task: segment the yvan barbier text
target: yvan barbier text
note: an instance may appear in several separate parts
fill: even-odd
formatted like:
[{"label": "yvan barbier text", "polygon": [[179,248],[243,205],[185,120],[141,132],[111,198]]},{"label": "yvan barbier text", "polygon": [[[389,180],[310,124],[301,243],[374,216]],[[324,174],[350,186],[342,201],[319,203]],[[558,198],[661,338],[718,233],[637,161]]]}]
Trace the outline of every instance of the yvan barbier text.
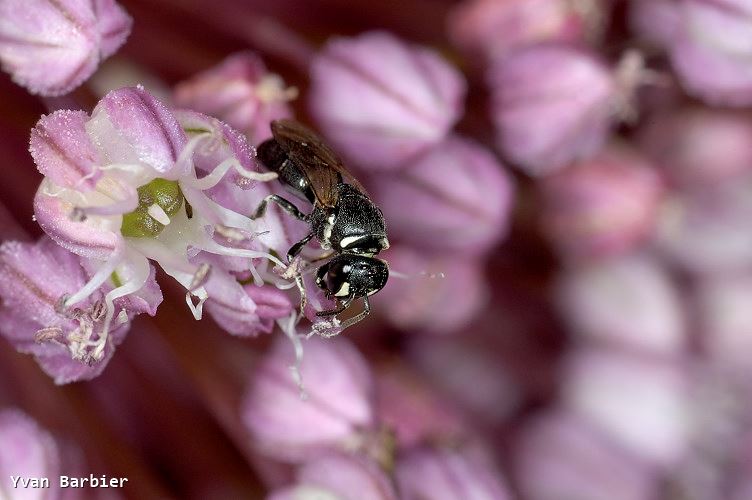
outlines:
[{"label": "yvan barbier text", "polygon": [[[57,479],[59,488],[122,488],[128,482],[128,478],[118,477],[97,476],[91,474],[87,477],[77,477],[61,475]],[[13,476],[13,474],[10,478],[14,489],[30,489],[51,488],[51,483],[50,478],[44,477],[35,477]]]}]

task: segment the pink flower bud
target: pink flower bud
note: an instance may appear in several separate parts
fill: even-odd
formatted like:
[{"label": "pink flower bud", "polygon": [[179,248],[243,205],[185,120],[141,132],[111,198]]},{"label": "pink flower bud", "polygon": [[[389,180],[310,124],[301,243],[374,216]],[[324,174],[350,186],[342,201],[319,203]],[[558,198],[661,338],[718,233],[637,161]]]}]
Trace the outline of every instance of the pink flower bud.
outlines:
[{"label": "pink flower bud", "polygon": [[639,134],[642,147],[665,172],[672,182],[684,188],[700,189],[737,177],[752,170],[752,144],[749,139],[752,135],[752,121],[749,116],[740,113],[700,108],[680,110],[671,114],[662,115],[648,123],[647,127]]},{"label": "pink flower bud", "polygon": [[731,273],[748,268],[752,262],[752,234],[749,230],[749,222],[752,218],[752,190],[751,179],[745,176],[735,182],[697,191],[692,193],[678,193],[668,199],[662,208],[658,221],[657,246],[672,260],[694,273]]},{"label": "pink flower bud", "polygon": [[576,257],[599,256],[624,252],[639,243],[652,233],[655,224],[663,190],[661,179],[652,167],[631,151],[614,148],[603,152],[596,157],[546,178],[539,185],[542,199],[542,220],[543,230],[564,255]]},{"label": "pink flower bud", "polygon": [[455,44],[467,51],[484,55],[487,60],[496,60],[514,50],[528,44],[546,41],[564,41],[577,42],[594,35],[601,30],[606,12],[608,2],[603,0],[469,0],[459,4],[449,16],[449,34]]},{"label": "pink flower bud", "polygon": [[564,370],[562,396],[564,407],[590,422],[613,441],[636,456],[654,464],[669,467],[674,466],[687,450],[690,427],[689,381],[683,368],[676,362],[613,350],[589,349],[576,352],[570,356]]},{"label": "pink flower bud", "polygon": [[242,416],[259,450],[265,455],[285,461],[299,461],[316,455],[325,449],[350,448],[358,444],[360,432],[373,425],[371,376],[365,361],[349,341],[341,337],[328,339],[313,337],[303,343],[304,352],[300,366],[300,373],[304,390],[303,394],[291,371],[295,358],[292,346],[286,339],[279,339],[255,371],[242,405]]},{"label": "pink flower bud", "polygon": [[41,0],[6,0],[0,3],[0,61],[4,71],[9,72],[16,83],[27,88],[31,93],[49,96],[64,94],[79,86],[92,75],[101,61],[111,55],[124,43],[130,32],[132,21],[125,11],[113,0],[96,0],[89,2],[62,0],[52,2]]},{"label": "pink flower bud", "polygon": [[[29,417],[17,409],[5,409],[0,412],[0,491],[7,492],[14,492],[12,498],[33,500],[47,498],[58,499],[61,492],[57,480],[61,471],[60,454],[58,447],[52,436]],[[13,485],[13,477],[19,477],[25,480],[32,478],[49,478],[50,488],[24,488],[21,484]]]},{"label": "pink flower bud", "polygon": [[129,329],[131,317],[143,312],[153,315],[163,298],[154,278],[154,269],[150,267],[146,284],[138,293],[116,300],[114,304],[112,334],[104,347],[101,363],[91,364],[91,352],[87,342],[94,334],[102,335],[106,293],[114,288],[114,280],[126,280],[129,271],[125,266],[112,273],[112,278],[86,300],[69,307],[63,305],[64,299],[79,290],[94,273],[88,269],[90,264],[53,243],[50,239],[44,237],[34,244],[6,242],[0,247],[0,296],[2,303],[0,310],[0,332],[20,352],[33,354],[43,370],[59,384],[92,379],[100,374]]},{"label": "pink flower bud", "polygon": [[526,498],[537,500],[560,500],[564,498],[583,500],[649,500],[653,498],[658,479],[657,474],[644,463],[636,459],[612,443],[607,436],[588,426],[586,422],[566,413],[559,412],[534,419],[522,433],[517,452],[517,475],[520,487]]},{"label": "pink flower bud", "polygon": [[418,152],[442,140],[462,112],[462,102],[465,92],[465,84],[460,74],[436,54],[428,49],[408,45],[392,35],[382,32],[370,32],[351,39],[339,38],[329,42],[324,49],[312,62],[309,101],[311,112],[326,136],[340,153],[357,164],[374,170],[398,168]]},{"label": "pink flower bud", "polygon": [[464,332],[462,335],[443,337],[416,336],[408,345],[408,358],[432,384],[439,391],[447,396],[448,400],[476,419],[493,426],[497,426],[507,421],[509,417],[515,413],[523,402],[525,388],[513,378],[510,367],[501,353],[503,347],[496,347],[488,337],[471,336],[473,332]]},{"label": "pink flower bud", "polygon": [[656,260],[641,256],[630,256],[572,269],[563,275],[556,290],[556,297],[559,308],[573,334],[581,338],[611,342],[669,354],[679,352],[685,344],[685,324],[681,302],[677,289],[666,272]]},{"label": "pink flower bud", "polygon": [[396,470],[396,475],[399,492],[404,500],[417,500],[421,499],[444,500],[460,499],[467,500],[506,500],[511,498],[503,478],[488,464],[464,450],[454,450],[446,448],[419,448],[406,453],[399,459]]},{"label": "pink flower bud", "polygon": [[514,185],[511,177],[489,151],[474,142],[455,136],[451,136],[405,166],[403,170],[393,174],[374,175],[371,184],[373,196],[384,212],[391,238],[431,250],[456,250],[476,254],[486,252],[507,233],[514,193]]},{"label": "pink flower bud", "polygon": [[[386,286],[379,294],[373,297],[374,306],[390,323],[405,330],[417,329],[430,333],[440,334],[457,332],[472,321],[487,301],[488,287],[481,264],[470,259],[457,259],[454,255],[432,256],[405,246],[396,246],[383,255],[388,261],[393,274]],[[396,274],[401,273],[404,277]]]},{"label": "pink flower bud", "polygon": [[[752,54],[752,46],[749,42],[752,25],[752,4],[747,0],[729,0],[722,2],[703,0],[687,0],[679,2],[660,2],[661,6],[651,6],[649,2],[639,2],[633,7],[638,10],[634,15],[638,28],[663,45],[669,53],[672,64],[687,91],[711,104],[743,107],[752,104],[752,70],[748,62]],[[662,15],[652,15],[660,7]],[[639,11],[652,9],[643,14]]]},{"label": "pink flower bud", "polygon": [[293,116],[288,103],[297,96],[297,89],[285,87],[281,77],[268,71],[259,57],[252,52],[242,52],[231,55],[218,65],[198,74],[189,80],[177,84],[174,96],[177,105],[211,115],[224,121],[246,134],[252,144],[258,144],[272,135],[269,125],[272,120]]},{"label": "pink flower bud", "polygon": [[560,45],[544,44],[521,49],[498,61],[490,73],[493,103],[492,117],[497,128],[499,147],[506,156],[530,175],[537,176],[547,174],[563,167],[570,162],[590,156],[602,146],[608,133],[618,97],[616,81],[608,67],[592,53]]},{"label": "pink flower bud", "polygon": [[466,424],[448,401],[442,399],[425,381],[410,370],[408,366],[393,362],[381,366],[376,379],[377,388],[376,409],[378,421],[390,432],[394,433],[397,449],[408,449],[426,442],[443,441],[450,441],[464,435],[467,431]]},{"label": "pink flower bud", "polygon": [[752,310],[749,306],[749,299],[752,295],[752,276],[745,274],[736,276],[711,276],[703,280],[700,284],[697,297],[703,346],[712,359],[720,365],[746,370],[749,357],[752,352]]},{"label": "pink flower bud", "polygon": [[397,500],[397,496],[389,479],[384,472],[374,463],[356,456],[338,455],[324,455],[313,459],[300,468],[297,474],[297,484],[273,493],[269,496],[269,500],[319,500],[327,498],[342,500]]}]

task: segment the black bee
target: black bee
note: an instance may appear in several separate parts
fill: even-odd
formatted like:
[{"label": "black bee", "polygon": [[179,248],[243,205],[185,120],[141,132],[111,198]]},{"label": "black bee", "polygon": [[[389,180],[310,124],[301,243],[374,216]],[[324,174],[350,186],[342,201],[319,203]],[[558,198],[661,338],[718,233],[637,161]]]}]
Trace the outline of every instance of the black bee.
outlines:
[{"label": "black bee", "polygon": [[385,287],[389,274],[387,263],[373,256],[389,247],[383,215],[381,211],[370,199],[361,185],[346,169],[338,157],[317,134],[296,121],[284,119],[272,121],[271,128],[274,137],[262,143],[257,147],[257,157],[268,169],[277,173],[281,182],[307,199],[314,206],[310,214],[304,214],[291,202],[277,195],[269,195],[261,203],[252,218],[263,216],[268,202],[273,201],[291,215],[310,224],[311,232],[289,249],[287,257],[290,262],[314,236],[323,248],[335,256],[317,270],[316,282],[329,298],[335,298],[337,308],[316,312],[319,317],[335,316],[345,310],[358,298],[363,298],[364,308],[361,313],[341,323],[342,330],[364,318],[371,312],[368,297]]}]

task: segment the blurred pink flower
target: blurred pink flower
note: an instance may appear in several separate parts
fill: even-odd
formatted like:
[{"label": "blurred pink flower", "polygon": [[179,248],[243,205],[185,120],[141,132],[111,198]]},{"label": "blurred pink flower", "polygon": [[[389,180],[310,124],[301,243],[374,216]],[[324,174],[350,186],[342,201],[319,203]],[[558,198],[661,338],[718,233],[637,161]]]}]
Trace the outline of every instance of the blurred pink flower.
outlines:
[{"label": "blurred pink flower", "polygon": [[506,500],[511,498],[503,477],[488,464],[473,454],[461,449],[430,447],[412,449],[399,458],[395,472],[399,492],[403,500],[419,500],[423,499],[440,500]]},{"label": "blurred pink flower", "polygon": [[349,500],[397,500],[392,484],[385,472],[374,463],[358,456],[336,455],[329,454],[314,458],[300,468],[296,475],[297,484],[271,493],[268,500],[322,500],[326,499]]},{"label": "blurred pink flower", "polygon": [[622,253],[644,241],[653,231],[663,191],[662,180],[651,165],[632,151],[615,147],[603,151],[595,157],[544,179],[539,184],[541,199],[541,219],[544,231],[564,256],[582,258]]},{"label": "blurred pink flower", "polygon": [[600,31],[605,20],[606,0],[466,0],[458,5],[449,15],[449,35],[454,43],[470,53],[479,53],[490,61],[498,59],[527,44],[546,41],[562,41],[577,42],[589,37]]},{"label": "blurred pink flower", "polygon": [[752,310],[749,306],[750,297],[752,297],[752,275],[746,273],[732,276],[708,276],[699,283],[696,303],[702,335],[702,344],[710,358],[720,366],[747,371],[749,357],[752,352]]},{"label": "blurred pink flower", "polygon": [[570,353],[565,363],[561,393],[563,407],[588,422],[624,449],[645,461],[654,465],[669,468],[675,466],[687,450],[691,426],[690,383],[686,369],[677,359],[663,359],[653,356],[610,349],[585,348]]},{"label": "blurred pink flower", "polygon": [[[94,360],[102,355],[110,323],[114,314],[113,300],[136,292],[144,286],[149,275],[149,259],[153,260],[187,289],[186,300],[197,319],[201,318],[202,304],[209,297],[205,285],[211,274],[208,263],[190,261],[199,251],[247,259],[248,269],[255,273],[250,258],[265,258],[282,263],[267,252],[223,245],[212,233],[253,235],[257,227],[251,220],[212,201],[204,192],[218,184],[230,168],[246,181],[271,177],[251,171],[250,151],[242,136],[207,119],[202,129],[190,128],[190,140],[177,118],[162,104],[142,88],[124,88],[109,93],[96,106],[89,120],[84,112],[59,111],[42,118],[32,132],[31,151],[38,168],[45,176],[35,198],[35,214],[42,229],[67,250],[98,261],[100,265],[87,284],[65,300],[66,307],[84,300],[116,271],[126,279],[105,296],[105,317],[102,330],[91,354]],[[215,161],[209,174],[199,179],[196,170],[202,155]],[[241,288],[230,275],[220,270],[214,273],[213,280],[223,276],[229,285]],[[225,154],[222,158],[215,158],[218,152]],[[253,277],[262,284],[257,272]]]},{"label": "blurred pink flower", "polygon": [[291,373],[296,358],[292,345],[285,339],[279,338],[254,372],[241,407],[242,417],[254,440],[254,445],[263,455],[285,461],[299,462],[318,455],[324,450],[339,449],[343,450],[358,449],[363,442],[364,434],[375,425],[372,403],[374,389],[370,371],[365,360],[350,342],[342,337],[327,339],[313,337],[304,342],[304,355],[300,364],[300,373],[303,389],[297,385]]},{"label": "blurred pink flower", "polygon": [[384,289],[372,299],[375,307],[387,321],[404,330],[419,330],[426,333],[442,334],[458,332],[474,320],[488,300],[489,290],[481,263],[468,259],[459,260],[452,254],[431,255],[408,246],[395,245],[384,254],[390,265],[391,277]]},{"label": "blurred pink flower", "polygon": [[408,449],[428,442],[451,441],[464,437],[468,430],[466,422],[450,402],[440,396],[421,378],[416,375],[407,365],[392,362],[380,365],[375,378],[377,387],[375,409],[378,421],[394,436],[396,449]]},{"label": "blurred pink flower", "polygon": [[194,76],[190,79],[176,85],[174,95],[176,105],[214,116],[246,134],[251,144],[257,144],[271,137],[270,122],[276,119],[292,117],[288,102],[297,96],[297,89],[286,87],[281,77],[268,71],[259,57],[251,52],[241,52],[229,56],[218,65]]},{"label": "blurred pink flower", "polygon": [[[752,104],[752,66],[749,62],[752,52],[751,36],[752,32],[752,3],[748,0],[725,0],[721,2],[705,0],[684,0],[671,2],[661,1],[659,8],[646,1],[636,2],[633,7],[637,12],[633,14],[638,29],[655,41],[662,43],[668,52],[673,66],[687,91],[711,104],[743,107]],[[644,14],[641,9],[651,9]]]},{"label": "blurred pink flower", "polygon": [[516,456],[516,472],[520,487],[525,497],[530,500],[560,500],[564,498],[575,498],[579,500],[653,500],[658,480],[657,471],[614,444],[607,436],[588,426],[587,422],[564,412],[554,412],[531,420],[520,435]]},{"label": "blurred pink flower", "polygon": [[644,129],[640,132],[639,141],[641,147],[664,172],[673,183],[685,189],[704,189],[711,185],[716,185],[733,179],[752,170],[752,143],[749,139],[752,135],[752,119],[749,115],[739,112],[716,110],[705,108],[689,108],[662,115],[649,121]]},{"label": "blurred pink flower", "polygon": [[68,93],[80,85],[93,74],[100,62],[114,53],[124,43],[130,32],[132,20],[115,0],[94,0],[90,2],[71,0],[46,1],[42,0],[5,0],[0,3],[0,62],[4,71],[9,72],[16,83],[27,88],[31,93],[52,96]]},{"label": "blurred pink flower", "polygon": [[429,250],[456,251],[473,254],[481,254],[488,251],[507,233],[514,199],[514,184],[511,177],[489,151],[473,141],[452,135],[417,158],[408,162],[400,172],[374,175],[369,183],[374,198],[382,208],[389,230],[390,238]]},{"label": "blurred pink flower", "polygon": [[311,86],[308,97],[310,110],[325,135],[339,152],[356,164],[372,170],[394,169],[400,167],[422,150],[441,141],[462,113],[465,83],[459,72],[429,49],[410,45],[385,32],[368,32],[353,39],[339,38],[330,41],[314,59],[311,68]]},{"label": "blurred pink flower", "polygon": [[[62,494],[58,481],[58,477],[61,471],[60,454],[57,444],[51,435],[27,415],[16,409],[5,409],[0,412],[0,492],[10,495],[13,491],[13,496],[8,498],[28,500],[42,499],[46,498],[59,499]],[[12,477],[19,477],[25,480],[32,478],[49,478],[50,488],[24,488],[19,484],[17,489],[13,484]]]},{"label": "blurred pink flower", "polygon": [[586,158],[593,154],[604,144],[617,108],[619,97],[618,84],[612,71],[592,52],[563,45],[542,44],[523,48],[497,61],[490,71],[489,80],[492,92],[492,117],[497,129],[497,144],[507,158],[529,175],[542,176],[560,169],[573,161]]},{"label": "blurred pink flower", "polygon": [[743,176],[715,186],[708,185],[705,189],[697,189],[690,193],[677,192],[667,199],[660,212],[657,226],[656,245],[669,259],[694,273],[700,274],[721,273],[728,274],[749,268],[752,263],[752,234],[749,230],[749,222],[752,218],[752,176]]},{"label": "blurred pink flower", "polygon": [[681,352],[686,346],[686,324],[680,295],[677,288],[659,261],[647,256],[634,255],[575,267],[564,273],[559,280],[555,294],[557,305],[572,334],[580,340],[609,342],[629,348],[638,348],[669,355]]},{"label": "blurred pink flower", "polygon": [[6,241],[0,248],[0,296],[2,303],[0,310],[0,330],[5,338],[21,352],[33,354],[43,369],[59,384],[94,378],[102,372],[118,344],[123,340],[130,326],[130,320],[139,313],[154,315],[163,297],[154,277],[154,269],[150,265],[145,286],[137,293],[115,300],[113,313],[117,319],[108,342],[103,347],[102,362],[94,364],[92,349],[87,341],[102,335],[105,297],[115,286],[113,282],[128,279],[114,272],[111,279],[74,308],[63,308],[62,304],[66,297],[78,290],[85,284],[92,274],[85,260],[61,248],[47,237],[43,237],[35,244]]}]

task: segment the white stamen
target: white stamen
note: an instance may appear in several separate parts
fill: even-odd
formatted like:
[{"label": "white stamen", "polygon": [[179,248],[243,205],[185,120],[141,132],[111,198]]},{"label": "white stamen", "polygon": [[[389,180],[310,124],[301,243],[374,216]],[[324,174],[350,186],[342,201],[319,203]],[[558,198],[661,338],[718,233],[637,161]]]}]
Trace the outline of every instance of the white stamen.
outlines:
[{"label": "white stamen", "polygon": [[153,204],[148,207],[147,212],[149,215],[160,223],[166,226],[170,223],[170,219],[168,215],[163,208],[156,204]]},{"label": "white stamen", "polygon": [[276,320],[279,326],[292,343],[295,357],[294,363],[288,367],[291,371],[291,375],[298,387],[301,400],[306,400],[308,396],[305,390],[304,384],[301,372],[301,365],[304,352],[301,340],[303,336],[297,333],[296,329],[297,319],[297,314],[294,310],[288,317]]},{"label": "white stamen", "polygon": [[187,179],[181,179],[181,183],[184,183],[191,187],[202,191],[209,189],[219,183],[229,169],[233,168],[243,177],[250,180],[255,180],[263,182],[268,182],[277,178],[276,172],[256,172],[245,169],[236,158],[228,158],[214,168],[211,173],[199,179],[195,177]]},{"label": "white stamen", "polygon": [[[186,293],[186,301],[193,315],[195,320],[202,320],[202,315],[203,305],[208,298],[208,294],[204,288],[201,287],[193,291]],[[193,297],[197,297],[199,300],[197,304],[193,304]]]},{"label": "white stamen", "polygon": [[84,286],[77,292],[71,296],[67,297],[64,303],[64,307],[68,307],[85,299],[101,286],[112,274],[117,266],[122,262],[124,252],[122,247],[119,243],[110,258],[104,263]]}]

